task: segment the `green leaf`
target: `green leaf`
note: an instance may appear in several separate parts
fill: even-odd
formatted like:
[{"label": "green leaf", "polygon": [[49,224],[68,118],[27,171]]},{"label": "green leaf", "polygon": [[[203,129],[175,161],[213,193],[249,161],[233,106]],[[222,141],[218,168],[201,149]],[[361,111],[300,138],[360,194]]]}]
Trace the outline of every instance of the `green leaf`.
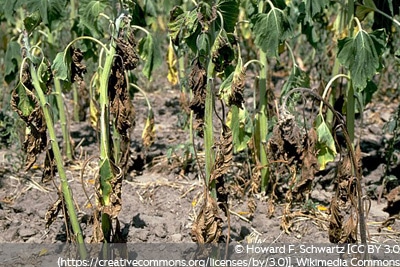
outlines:
[{"label": "green leaf", "polygon": [[150,81],[151,79],[153,70],[160,66],[162,63],[162,59],[159,46],[154,43],[153,37],[150,34],[140,40],[139,45],[139,52],[140,56],[145,62],[143,69],[143,73]]},{"label": "green leaf", "polygon": [[221,12],[224,22],[224,28],[226,32],[230,33],[234,32],[236,24],[238,20],[239,12],[239,1],[237,0],[222,0],[218,1],[217,6],[217,7],[220,12]]},{"label": "green leaf", "polygon": [[374,31],[373,33],[369,34],[365,30],[360,30],[353,38],[347,37],[338,41],[338,54],[337,56],[340,63],[349,69],[354,88],[361,90],[365,88],[368,80],[370,80],[380,67],[380,57],[385,47],[385,34],[383,30]]},{"label": "green leaf", "polygon": [[227,125],[231,130],[232,132],[234,149],[235,153],[239,152],[245,149],[251,138],[252,134],[252,127],[253,129],[252,121],[246,109],[240,109],[236,106],[232,106],[232,107],[227,116]]},{"label": "green leaf", "polygon": [[70,53],[66,53],[65,60],[64,58],[64,54],[65,53],[61,52],[56,55],[56,56],[51,67],[53,72],[54,78],[61,79],[59,80],[69,81],[70,79],[70,72],[71,60]]},{"label": "green leaf", "polygon": [[317,148],[319,152],[318,155],[318,160],[320,168],[320,170],[324,170],[326,166],[327,163],[334,161],[335,157],[337,153],[335,145],[334,139],[328,127],[325,122],[321,116],[319,114],[316,120],[316,129],[318,137]]},{"label": "green leaf", "polygon": [[82,0],[84,1],[80,1],[78,13],[80,17],[80,25],[87,28],[93,33],[98,34],[96,35],[101,35],[101,32],[98,25],[99,18],[99,14],[106,11],[105,10],[108,6],[109,8],[109,1],[107,0]]},{"label": "green leaf", "polygon": [[302,71],[296,63],[293,68],[289,77],[287,81],[282,88],[281,97],[283,96],[289,91],[294,88],[299,87],[306,87],[306,88],[310,87],[310,79],[306,72]]},{"label": "green leaf", "polygon": [[27,0],[26,2],[26,6],[28,10],[32,13],[39,11],[39,13],[45,25],[48,25],[51,29],[52,22],[55,21],[60,20],[63,16],[63,14],[66,9],[67,1],[65,0]]},{"label": "green leaf", "polygon": [[18,72],[18,67],[20,64],[22,59],[21,58],[21,48],[19,43],[15,41],[12,41],[8,43],[7,48],[5,55],[4,61],[5,69],[5,80],[8,84],[9,83],[14,80],[15,77]]},{"label": "green leaf", "polygon": [[36,104],[34,101],[34,94],[31,93],[29,97],[25,88],[20,82],[15,89],[16,92],[18,96],[18,101],[17,106],[18,108],[21,112],[23,116],[28,117],[32,112],[35,108]]},{"label": "green leaf", "polygon": [[199,53],[199,55],[203,56],[207,56],[208,55],[211,48],[210,39],[209,35],[206,33],[202,33],[198,36],[197,41],[197,49]]},{"label": "green leaf", "polygon": [[329,3],[329,0],[305,0],[306,15],[305,20],[306,21],[310,23],[312,23],[312,18],[313,18],[318,14],[322,13]]},{"label": "green leaf", "polygon": [[175,45],[179,45],[179,40],[178,38],[181,31],[187,15],[187,12],[184,12],[182,8],[179,6],[175,6],[170,12],[170,18],[168,24],[169,34],[172,40]]},{"label": "green leaf", "polygon": [[24,25],[26,29],[29,34],[42,22],[42,19],[39,12],[35,12],[33,13],[24,19]]},{"label": "green leaf", "polygon": [[3,14],[7,21],[14,21],[14,14],[16,9],[21,5],[20,1],[16,0],[5,0],[0,6],[0,14],[4,13]]},{"label": "green leaf", "polygon": [[374,12],[375,9],[376,11],[376,7],[373,1],[374,0],[364,0],[364,4],[362,5],[358,5],[356,9],[356,14],[357,18],[358,18],[362,21],[370,12]]},{"label": "green leaf", "polygon": [[257,14],[252,21],[253,25],[253,30],[255,37],[255,44],[260,48],[266,53],[268,57],[278,57],[278,52],[279,44],[287,38],[290,28],[287,18],[283,11],[277,8],[273,8],[266,14]]}]

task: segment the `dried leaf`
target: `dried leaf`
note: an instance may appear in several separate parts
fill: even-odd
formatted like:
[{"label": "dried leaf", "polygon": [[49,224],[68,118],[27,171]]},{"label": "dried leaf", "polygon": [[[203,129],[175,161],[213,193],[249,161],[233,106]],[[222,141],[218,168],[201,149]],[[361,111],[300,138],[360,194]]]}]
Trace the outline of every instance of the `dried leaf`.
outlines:
[{"label": "dried leaf", "polygon": [[51,225],[56,219],[59,213],[62,209],[62,206],[63,202],[60,193],[58,198],[48,210],[45,215],[45,217],[46,225],[45,223],[46,228],[49,228]]},{"label": "dried leaf", "polygon": [[219,216],[218,211],[218,207],[216,201],[209,195],[207,195],[204,203],[201,210],[198,215],[192,227],[191,235],[193,241],[200,244],[209,243],[218,243],[221,241],[222,233],[222,220]]},{"label": "dried leaf", "polygon": [[155,139],[155,131],[154,114],[152,110],[153,109],[149,109],[148,118],[147,116],[146,122],[142,135],[143,144],[146,149],[150,147],[153,143]]},{"label": "dried leaf", "polygon": [[194,113],[196,121],[195,122],[194,129],[199,131],[201,135],[203,131],[204,119],[205,107],[206,91],[207,77],[206,73],[206,69],[202,65],[198,57],[193,63],[191,72],[189,76],[189,86],[193,93],[193,97],[190,103],[189,102],[189,107]]}]

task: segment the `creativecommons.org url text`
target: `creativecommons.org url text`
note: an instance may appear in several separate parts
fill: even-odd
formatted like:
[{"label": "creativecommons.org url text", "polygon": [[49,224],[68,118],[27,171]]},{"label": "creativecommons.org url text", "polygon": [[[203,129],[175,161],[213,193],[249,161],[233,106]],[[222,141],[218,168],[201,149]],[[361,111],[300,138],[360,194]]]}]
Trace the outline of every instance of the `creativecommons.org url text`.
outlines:
[{"label": "creativecommons.org url text", "polygon": [[105,266],[110,267],[119,266],[134,267],[132,266],[155,267],[182,267],[199,266],[203,267],[226,266],[243,266],[241,267],[254,266],[262,267],[269,266],[291,266],[290,262],[290,258],[286,257],[279,258],[259,259],[254,258],[244,259],[216,259],[212,258],[191,260],[168,260],[136,259],[132,260],[128,259],[104,259],[94,258],[83,260],[58,257],[58,267],[100,267]]}]

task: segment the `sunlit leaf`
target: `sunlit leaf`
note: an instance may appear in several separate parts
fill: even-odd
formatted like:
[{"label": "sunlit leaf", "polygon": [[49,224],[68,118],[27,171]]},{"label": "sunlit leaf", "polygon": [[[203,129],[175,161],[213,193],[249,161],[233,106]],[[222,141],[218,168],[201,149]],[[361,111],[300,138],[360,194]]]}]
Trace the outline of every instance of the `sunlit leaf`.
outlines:
[{"label": "sunlit leaf", "polygon": [[324,170],[326,166],[326,164],[333,161],[334,160],[337,153],[334,139],[328,127],[323,119],[319,115],[317,118],[316,123],[316,127],[318,138],[317,148],[319,152],[318,155],[318,161],[320,168],[320,170]]},{"label": "sunlit leaf", "polygon": [[385,47],[385,34],[383,30],[375,31],[369,34],[365,31],[361,29],[354,37],[348,37],[338,41],[338,59],[340,63],[349,69],[352,80],[353,86],[358,89],[364,89],[368,82],[378,70],[380,66],[380,57]]},{"label": "sunlit leaf", "polygon": [[232,106],[228,114],[227,119],[227,124],[229,128],[230,128],[232,132],[234,149],[235,153],[244,150],[249,142],[251,138],[252,134],[252,121],[246,109],[244,108],[240,109],[236,106]]},{"label": "sunlit leaf", "polygon": [[287,37],[290,31],[290,26],[288,22],[287,18],[283,11],[277,8],[273,8],[266,14],[264,13],[255,15],[255,17],[252,21],[253,25],[253,30],[255,37],[255,44],[260,48],[266,53],[268,57],[278,57],[278,52],[279,44]]},{"label": "sunlit leaf", "polygon": [[162,64],[162,60],[159,46],[154,42],[152,35],[148,34],[146,37],[142,38],[139,44],[139,53],[141,58],[145,61],[143,69],[143,73],[150,81],[151,79],[153,70],[154,70]]},{"label": "sunlit leaf", "polygon": [[66,55],[64,59],[64,54],[63,52],[59,52],[56,56],[51,67],[52,68],[54,77],[59,79],[61,80],[68,81],[70,78],[70,74],[71,58],[68,52]]},{"label": "sunlit leaf", "polygon": [[172,42],[171,41],[168,47],[167,56],[168,74],[167,78],[169,82],[173,85],[175,85],[177,84],[179,80],[177,66],[177,61],[176,56],[174,51]]}]

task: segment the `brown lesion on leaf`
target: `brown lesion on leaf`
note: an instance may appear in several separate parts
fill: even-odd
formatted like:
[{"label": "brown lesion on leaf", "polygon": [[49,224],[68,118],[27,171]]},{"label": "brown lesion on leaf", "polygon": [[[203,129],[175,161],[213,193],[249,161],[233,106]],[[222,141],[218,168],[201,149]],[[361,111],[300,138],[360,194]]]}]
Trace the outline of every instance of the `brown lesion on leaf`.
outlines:
[{"label": "brown lesion on leaf", "polygon": [[229,106],[234,105],[240,108],[242,108],[243,105],[245,101],[244,100],[244,90],[246,74],[246,70],[244,67],[238,76],[234,76],[232,84],[232,89],[231,93],[228,98],[228,104]]},{"label": "brown lesion on leaf", "polygon": [[46,148],[47,144],[47,136],[46,132],[47,128],[43,112],[41,108],[35,95],[29,90],[33,88],[33,86],[30,81],[30,74],[26,72],[26,68],[22,74],[24,84],[27,88],[27,90],[23,89],[26,93],[28,100],[33,107],[33,109],[29,115],[24,114],[24,113],[19,107],[21,99],[16,90],[13,91],[11,101],[11,106],[17,113],[26,124],[29,130],[27,131],[23,145],[24,150],[27,154],[25,166],[26,171],[30,169],[36,161],[38,155]]},{"label": "brown lesion on leaf", "polygon": [[199,135],[202,136],[203,134],[204,119],[205,111],[206,92],[207,78],[206,70],[202,64],[199,58],[196,58],[193,63],[191,71],[189,75],[189,86],[193,93],[193,97],[189,104],[189,108],[193,111],[195,116],[195,120],[193,128],[198,131]]}]

